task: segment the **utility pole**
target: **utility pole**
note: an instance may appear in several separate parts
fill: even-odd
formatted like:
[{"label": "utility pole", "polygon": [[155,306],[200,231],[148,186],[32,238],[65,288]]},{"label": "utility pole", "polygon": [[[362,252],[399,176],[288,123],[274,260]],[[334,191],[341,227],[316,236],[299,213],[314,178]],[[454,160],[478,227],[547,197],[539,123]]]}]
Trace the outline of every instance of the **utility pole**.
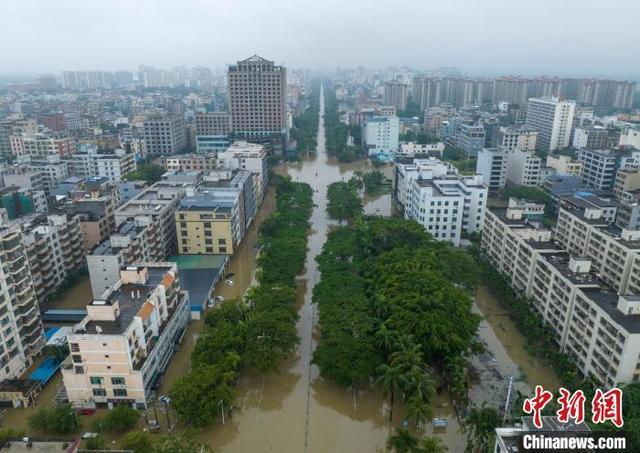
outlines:
[{"label": "utility pole", "polygon": [[503,418],[502,423],[504,425],[506,421],[506,419],[508,412],[511,394],[512,388],[513,376],[510,376],[509,381],[508,391],[505,405]]},{"label": "utility pole", "polygon": [[225,424],[224,411],[224,409],[223,400],[220,400],[221,410],[223,424]]}]

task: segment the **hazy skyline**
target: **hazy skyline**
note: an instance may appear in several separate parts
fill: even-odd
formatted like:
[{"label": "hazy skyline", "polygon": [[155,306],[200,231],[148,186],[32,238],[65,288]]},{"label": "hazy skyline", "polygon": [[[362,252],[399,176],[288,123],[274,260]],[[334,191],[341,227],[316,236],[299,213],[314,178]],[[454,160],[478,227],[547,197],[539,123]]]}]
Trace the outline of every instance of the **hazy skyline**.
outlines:
[{"label": "hazy skyline", "polygon": [[498,0],[398,1],[328,0],[320,2],[281,0],[187,0],[183,1],[149,0],[61,0],[54,2],[31,0],[5,0],[3,7],[4,19],[0,34],[0,74],[57,73],[63,70],[134,70],[141,64],[169,68],[177,65],[221,67],[256,53],[291,67],[318,69],[359,66],[380,67],[405,65],[420,69],[455,66],[471,74],[507,74],[614,77],[640,79],[640,63],[638,57],[640,3],[632,0],[613,0],[606,3],[592,0]]}]

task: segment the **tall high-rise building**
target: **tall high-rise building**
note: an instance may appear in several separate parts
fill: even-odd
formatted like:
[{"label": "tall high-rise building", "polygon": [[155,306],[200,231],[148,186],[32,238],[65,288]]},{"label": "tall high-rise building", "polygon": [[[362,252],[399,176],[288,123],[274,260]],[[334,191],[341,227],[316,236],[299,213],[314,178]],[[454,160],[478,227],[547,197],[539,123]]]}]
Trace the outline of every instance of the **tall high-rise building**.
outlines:
[{"label": "tall high-rise building", "polygon": [[173,154],[181,151],[187,146],[186,133],[183,117],[181,113],[172,113],[163,112],[148,114],[144,121],[144,136],[146,151],[149,154]]},{"label": "tall high-rise building", "polygon": [[439,106],[444,100],[444,93],[443,80],[435,78],[416,78],[413,82],[413,93],[412,91],[413,101],[419,105],[421,110],[426,110],[427,108]]},{"label": "tall high-rise building", "polygon": [[19,377],[31,364],[44,345],[44,334],[33,281],[25,247],[19,226],[15,225],[11,227],[0,229],[0,287],[0,298],[2,305],[2,313],[0,320],[2,331],[0,338],[0,381]]},{"label": "tall high-rise building", "polygon": [[275,145],[284,145],[287,135],[286,92],[286,68],[282,66],[276,66],[273,62],[255,55],[229,67],[228,72],[228,92],[232,131],[235,138],[242,138],[250,141],[271,142]]},{"label": "tall high-rise building", "polygon": [[631,108],[636,87],[636,82],[605,80],[585,79],[580,81],[577,92],[577,100],[582,103],[597,106],[607,106],[617,108]]},{"label": "tall high-rise building", "polygon": [[398,110],[405,110],[407,106],[408,86],[401,82],[395,81],[389,81],[384,84],[384,92],[383,101],[384,105],[394,106]]},{"label": "tall high-rise building", "polygon": [[526,125],[534,128],[538,130],[536,148],[541,151],[550,152],[570,146],[571,130],[576,105],[574,101],[562,101],[555,97],[547,97],[545,98],[530,98],[527,105]]}]

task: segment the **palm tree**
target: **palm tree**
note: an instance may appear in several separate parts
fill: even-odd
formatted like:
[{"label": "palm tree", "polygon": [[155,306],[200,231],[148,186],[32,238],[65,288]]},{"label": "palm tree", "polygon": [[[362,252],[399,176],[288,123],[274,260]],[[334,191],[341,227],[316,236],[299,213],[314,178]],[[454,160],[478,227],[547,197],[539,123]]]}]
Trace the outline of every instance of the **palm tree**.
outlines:
[{"label": "palm tree", "polygon": [[385,398],[390,394],[390,412],[389,421],[391,421],[393,417],[393,410],[395,395],[400,394],[405,386],[405,375],[399,368],[385,364],[381,364],[377,370],[379,375],[376,381],[383,389],[383,393]]},{"label": "palm tree", "polygon": [[420,451],[417,449],[418,445],[418,438],[413,435],[408,428],[402,428],[398,427],[395,431],[395,434],[389,437],[387,441],[387,448],[397,453],[410,453]]},{"label": "palm tree", "polygon": [[498,413],[495,408],[487,406],[484,404],[478,408],[476,407],[472,408],[463,426],[464,431],[468,431],[466,452],[484,451],[488,451],[491,447],[494,441],[495,433],[495,428],[500,427],[501,421]]},{"label": "palm tree", "polygon": [[447,446],[443,444],[441,438],[433,436],[427,436],[422,439],[420,443],[420,453],[444,453],[448,450]]},{"label": "palm tree", "polygon": [[377,347],[385,351],[390,351],[395,343],[395,339],[396,335],[395,332],[387,328],[386,324],[383,321],[379,326],[375,334],[375,343]]},{"label": "palm tree", "polygon": [[223,363],[225,369],[232,370],[236,370],[241,361],[241,357],[240,356],[236,351],[232,350],[228,352],[227,353]]},{"label": "palm tree", "polygon": [[417,369],[422,370],[424,366],[423,355],[420,346],[412,341],[411,337],[404,337],[405,339],[398,342],[399,349],[392,353],[390,357],[392,365],[397,366],[407,373]]},{"label": "palm tree", "polygon": [[425,402],[429,402],[435,393],[435,382],[425,370],[414,368],[408,373],[406,380],[407,380],[406,385],[405,392],[410,395],[416,395]]},{"label": "palm tree", "polygon": [[417,430],[421,422],[425,421],[431,417],[431,410],[429,402],[424,400],[418,394],[412,394],[407,400],[405,409],[406,413],[408,419],[413,421]]}]

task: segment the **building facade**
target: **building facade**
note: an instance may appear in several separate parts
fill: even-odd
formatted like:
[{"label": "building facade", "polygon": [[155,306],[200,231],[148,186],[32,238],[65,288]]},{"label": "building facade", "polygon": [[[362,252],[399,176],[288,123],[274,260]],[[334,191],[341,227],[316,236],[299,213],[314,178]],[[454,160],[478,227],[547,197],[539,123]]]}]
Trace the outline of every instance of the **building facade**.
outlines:
[{"label": "building facade", "polygon": [[67,338],[71,354],[63,363],[62,369],[63,381],[70,402],[78,407],[89,404],[111,407],[118,404],[128,404],[136,408],[146,408],[153,390],[168,366],[174,351],[190,319],[188,293],[180,288],[177,266],[173,263],[143,263],[131,265],[121,269],[119,281],[87,306],[87,316]]},{"label": "building facade", "polygon": [[399,142],[399,120],[397,116],[372,116],[366,120],[364,127],[363,136],[364,144],[369,156],[381,155],[392,155],[397,151]]},{"label": "building facade", "polygon": [[575,109],[575,101],[562,101],[557,98],[551,97],[543,98],[530,98],[527,103],[526,126],[534,128],[538,131],[537,142],[537,150],[545,152],[551,152],[560,149],[566,148],[570,145],[571,131]]},{"label": "building facade", "polygon": [[495,145],[504,147],[509,150],[518,149],[524,151],[535,151],[536,147],[538,132],[533,128],[525,126],[508,126],[506,127],[500,127],[497,131]]},{"label": "building facade", "polygon": [[244,199],[240,197],[240,191],[222,191],[211,188],[200,192],[192,197],[185,197],[175,211],[175,216],[178,246],[178,253],[183,254],[222,254],[233,255],[244,235],[244,209],[241,205]]},{"label": "building facade", "polygon": [[252,141],[273,137],[279,140],[285,140],[287,136],[286,91],[286,68],[256,55],[229,67],[227,84],[232,131],[235,137]]},{"label": "building facade", "polygon": [[180,152],[187,146],[186,130],[183,117],[181,113],[158,112],[159,113],[150,113],[145,116],[143,127],[145,150],[147,154],[156,155],[168,155]]},{"label": "building facade", "polygon": [[457,135],[457,146],[463,150],[468,156],[473,157],[477,156],[480,151],[484,148],[486,139],[485,130],[482,124],[476,124],[472,125],[466,124],[462,124]]},{"label": "building facade", "polygon": [[468,176],[459,176],[454,166],[434,158],[427,159],[402,159],[394,163],[393,190],[393,201],[404,213],[405,218],[416,220],[436,239],[449,241],[458,246],[463,232],[470,233],[479,232],[482,228],[488,192],[480,175]]},{"label": "building facade", "polygon": [[26,369],[30,366],[45,344],[44,333],[34,286],[28,260],[27,251],[24,245],[21,232],[18,226],[0,228],[0,292],[2,299],[0,306],[0,340],[2,347],[0,354],[0,381],[20,377]]},{"label": "building facade", "polygon": [[509,151],[503,147],[495,148],[483,148],[478,155],[476,166],[476,173],[482,176],[483,183],[491,190],[499,190],[505,187],[506,183],[508,159],[509,157]]},{"label": "building facade", "polygon": [[511,183],[521,186],[535,187],[540,185],[542,177],[542,159],[536,155],[534,151],[527,151],[515,149],[508,152],[506,171],[506,179]]},{"label": "building facade", "polygon": [[394,106],[399,111],[406,110],[408,97],[408,86],[402,82],[392,81],[388,81],[384,83],[383,104],[387,106]]},{"label": "building facade", "polygon": [[[582,209],[572,212],[563,209],[559,212],[557,241],[550,241],[550,232],[535,229],[531,222],[512,218],[499,210],[491,209],[487,213],[481,248],[499,271],[507,275],[514,290],[528,298],[532,306],[550,327],[561,350],[571,356],[582,373],[593,376],[603,385],[615,386],[640,380],[640,320],[640,302],[632,269],[637,265],[637,238],[631,235],[624,238],[612,236],[607,232],[609,227],[595,209]],[[610,267],[605,273],[603,265]]]}]

